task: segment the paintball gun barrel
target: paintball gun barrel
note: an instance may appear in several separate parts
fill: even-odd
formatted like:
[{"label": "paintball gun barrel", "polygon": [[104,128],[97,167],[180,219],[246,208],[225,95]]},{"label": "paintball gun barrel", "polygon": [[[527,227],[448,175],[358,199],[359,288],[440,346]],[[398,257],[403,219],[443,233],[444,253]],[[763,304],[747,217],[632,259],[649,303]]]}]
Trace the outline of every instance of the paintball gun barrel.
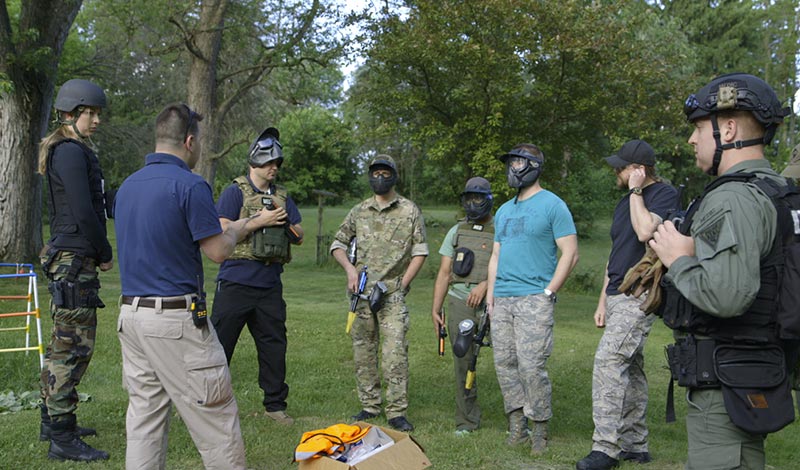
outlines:
[{"label": "paintball gun barrel", "polygon": [[364,265],[359,275],[357,290],[352,293],[351,298],[350,308],[348,315],[346,326],[346,334],[350,334],[351,328],[356,316],[356,310],[358,302],[364,291],[367,281],[367,273],[368,269],[366,265]]},{"label": "paintball gun barrel", "polygon": [[439,356],[444,356],[445,350],[445,339],[447,336],[447,331],[445,326],[446,322],[446,316],[445,311],[443,308],[441,312],[442,325],[440,325],[438,335],[438,352]]}]

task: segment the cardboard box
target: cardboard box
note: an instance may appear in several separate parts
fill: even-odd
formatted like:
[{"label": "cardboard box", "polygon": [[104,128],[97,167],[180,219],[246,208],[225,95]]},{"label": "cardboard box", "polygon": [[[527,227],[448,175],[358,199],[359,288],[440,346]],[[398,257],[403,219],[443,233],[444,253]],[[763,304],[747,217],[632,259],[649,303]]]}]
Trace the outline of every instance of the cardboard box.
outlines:
[{"label": "cardboard box", "polygon": [[379,448],[369,456],[353,465],[337,461],[327,457],[299,461],[299,470],[422,470],[432,465],[419,444],[408,434],[363,422],[356,422],[355,425],[377,428],[394,440],[394,445]]}]

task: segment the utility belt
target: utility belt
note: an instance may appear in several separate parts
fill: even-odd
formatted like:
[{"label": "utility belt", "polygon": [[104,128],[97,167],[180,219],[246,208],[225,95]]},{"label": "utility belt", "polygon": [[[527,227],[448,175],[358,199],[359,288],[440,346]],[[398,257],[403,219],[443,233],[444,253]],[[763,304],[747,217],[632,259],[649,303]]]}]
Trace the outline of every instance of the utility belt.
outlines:
[{"label": "utility belt", "polygon": [[690,334],[665,348],[671,375],[667,400],[667,423],[675,420],[673,389],[674,382],[693,390],[721,388],[727,412],[732,422],[745,431],[754,434],[764,434],[777,431],[794,420],[794,407],[790,389],[784,352],[777,344],[761,343],[723,342],[711,338],[699,339]]},{"label": "utility belt", "polygon": [[[49,281],[48,289],[52,297],[53,305],[58,308],[70,309],[83,308],[102,308],[106,306],[99,297],[100,282],[96,277],[89,280],[79,280],[80,271],[93,272],[97,264],[94,259],[75,253],[69,265],[60,265],[56,270],[51,271],[52,266],[61,251],[51,247],[46,247],[42,261],[43,270]],[[56,274],[66,274],[62,278],[55,280]]]},{"label": "utility belt", "polygon": [[52,297],[52,300],[55,307],[67,309],[86,308],[103,308],[106,306],[99,297],[98,293],[100,287],[100,283],[98,279],[71,282],[64,279],[49,282],[48,289]]}]

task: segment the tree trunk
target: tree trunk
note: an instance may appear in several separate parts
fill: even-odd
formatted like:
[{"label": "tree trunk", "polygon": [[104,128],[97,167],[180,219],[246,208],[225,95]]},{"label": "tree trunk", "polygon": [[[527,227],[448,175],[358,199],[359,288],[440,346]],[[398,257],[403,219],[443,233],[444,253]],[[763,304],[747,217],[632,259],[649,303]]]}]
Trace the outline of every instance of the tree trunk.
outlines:
[{"label": "tree trunk", "polygon": [[24,107],[25,101],[38,101],[21,96],[23,92],[18,90],[11,96],[0,94],[0,129],[4,129],[0,136],[0,155],[5,156],[0,168],[0,221],[0,262],[34,262],[42,244],[41,177],[35,173],[37,144],[43,130],[42,117],[47,110],[46,105],[42,111],[41,100],[35,110],[32,102]]},{"label": "tree trunk", "polygon": [[194,170],[213,186],[217,163],[215,156],[219,153],[222,139],[222,123],[224,116],[217,108],[217,65],[223,30],[224,14],[228,4],[227,0],[202,1],[199,22],[195,32],[188,41],[187,46],[192,53],[188,85],[188,99],[191,106],[204,116],[201,133],[202,150],[200,158]]},{"label": "tree trunk", "polygon": [[[35,173],[38,155],[38,143],[46,130],[54,88],[54,78],[69,30],[82,4],[82,0],[27,0],[22,3],[19,20],[19,42],[15,42],[5,1],[0,1],[0,72],[6,75],[12,86],[11,91],[0,94],[0,198],[0,262],[34,262],[42,245],[42,203],[41,177]],[[42,59],[33,67],[25,57],[36,55]]]}]

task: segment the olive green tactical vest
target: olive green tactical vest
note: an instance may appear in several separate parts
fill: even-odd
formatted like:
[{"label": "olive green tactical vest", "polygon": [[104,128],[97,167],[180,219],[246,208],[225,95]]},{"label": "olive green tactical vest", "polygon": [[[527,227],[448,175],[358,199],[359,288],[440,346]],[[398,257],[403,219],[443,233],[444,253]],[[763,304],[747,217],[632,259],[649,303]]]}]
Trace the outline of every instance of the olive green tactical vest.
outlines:
[{"label": "olive green tactical vest", "polygon": [[[291,258],[289,239],[285,232],[285,226],[271,226],[258,229],[237,244],[231,259],[244,259],[261,261],[268,264],[273,263],[285,264],[290,262]],[[245,176],[240,176],[232,181],[237,184],[243,194],[243,204],[239,215],[239,219],[250,217],[271,204],[275,207],[286,208],[287,192],[283,186],[275,185],[275,193],[270,195],[262,192],[256,192]]]},{"label": "olive green tactical vest", "polygon": [[453,238],[453,245],[454,249],[463,248],[469,248],[474,254],[474,264],[472,269],[468,275],[462,277],[451,272],[451,283],[459,283],[476,284],[486,280],[488,276],[488,267],[493,248],[494,240],[494,226],[493,221],[483,224],[463,221],[458,224],[457,230]]}]

